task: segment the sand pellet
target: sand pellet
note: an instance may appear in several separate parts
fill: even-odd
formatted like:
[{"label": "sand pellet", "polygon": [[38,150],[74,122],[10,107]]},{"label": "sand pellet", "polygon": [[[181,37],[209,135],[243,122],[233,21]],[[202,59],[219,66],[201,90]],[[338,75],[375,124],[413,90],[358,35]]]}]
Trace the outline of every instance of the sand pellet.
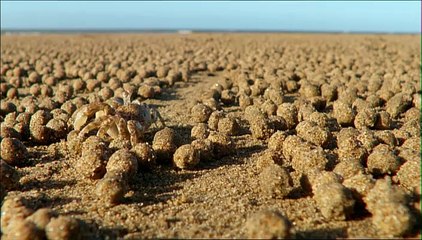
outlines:
[{"label": "sand pellet", "polygon": [[350,105],[347,104],[341,101],[338,100],[334,102],[333,107],[333,113],[335,118],[336,118],[338,123],[342,126],[349,126],[353,125],[353,122],[355,118],[356,113],[355,112]]},{"label": "sand pellet", "polygon": [[54,118],[50,120],[46,125],[47,128],[51,129],[54,136],[51,138],[57,141],[64,138],[65,138],[68,131],[68,128],[65,120],[57,118]]},{"label": "sand pellet", "polygon": [[266,196],[274,197],[285,198],[289,193],[292,189],[293,185],[293,181],[290,176],[287,170],[279,165],[274,164],[264,168],[260,175],[261,187]]},{"label": "sand pellet", "polygon": [[407,207],[398,203],[390,202],[382,205],[373,212],[372,222],[378,230],[380,237],[385,237],[389,238],[394,237],[398,237],[402,236],[412,228],[415,222],[415,218]]},{"label": "sand pellet", "polygon": [[264,97],[267,97],[267,99],[271,100],[274,104],[279,105],[283,103],[284,101],[283,92],[279,89],[268,88],[264,93]]},{"label": "sand pellet", "polygon": [[267,120],[269,119],[260,118],[256,118],[249,122],[250,124],[250,130],[252,134],[253,137],[257,139],[267,139],[275,132],[275,128],[271,121]]},{"label": "sand pellet", "polygon": [[99,200],[103,203],[107,205],[112,205],[119,204],[123,199],[128,189],[127,182],[122,176],[121,178],[120,172],[115,174],[112,172],[108,172],[96,185],[95,189],[95,193]]},{"label": "sand pellet", "polygon": [[374,186],[375,182],[374,178],[370,175],[360,172],[348,178],[343,181],[343,185],[348,188],[352,190],[355,196],[355,199],[357,199],[361,200],[364,195],[365,197]]},{"label": "sand pellet", "polygon": [[192,118],[196,123],[200,123],[207,122],[212,112],[212,109],[209,107],[203,104],[196,104],[191,110],[191,114]]},{"label": "sand pellet", "polygon": [[294,153],[296,150],[296,148],[304,148],[308,147],[309,144],[308,144],[301,138],[296,135],[288,135],[284,140],[282,144],[283,144],[283,154],[285,158],[290,162],[293,157]]},{"label": "sand pellet", "polygon": [[50,143],[53,138],[54,134],[54,131],[50,128],[46,126],[42,125],[32,125],[30,127],[31,141],[32,139],[35,143],[42,144],[46,144]]},{"label": "sand pellet", "polygon": [[256,167],[261,171],[267,167],[272,165],[275,164],[282,166],[285,164],[287,165],[286,161],[284,160],[283,156],[273,151],[274,150],[267,149],[266,152],[265,150],[261,156],[260,155],[256,163]]},{"label": "sand pellet", "polygon": [[224,134],[231,136],[236,135],[239,133],[240,129],[239,123],[238,123],[237,119],[235,119],[226,117],[221,119],[218,122],[218,131]]},{"label": "sand pellet", "polygon": [[331,133],[327,130],[318,126],[317,124],[311,121],[301,121],[296,127],[297,135],[307,141],[319,146],[326,147],[327,147],[332,138]]},{"label": "sand pellet", "polygon": [[374,212],[381,206],[385,203],[392,202],[402,204],[407,204],[408,198],[404,190],[395,185],[392,185],[391,178],[387,177],[386,178],[377,180],[373,188],[372,188],[364,199],[368,211]]},{"label": "sand pellet", "polygon": [[156,133],[154,136],[153,142],[152,143],[152,147],[156,153],[157,157],[157,160],[164,161],[171,160],[172,156],[172,154],[176,151],[178,142],[178,137],[176,132],[170,128],[164,128]]},{"label": "sand pellet", "polygon": [[246,238],[257,239],[280,239],[289,238],[290,235],[291,223],[288,218],[278,211],[270,210],[264,210],[253,214],[249,217],[245,225]]},{"label": "sand pellet", "polygon": [[367,151],[358,140],[359,131],[355,129],[351,128],[344,128],[337,134],[338,156],[340,161],[344,160],[363,161],[366,157],[368,153],[367,152]]},{"label": "sand pellet", "polygon": [[329,119],[327,115],[324,113],[316,112],[312,112],[309,116],[307,120],[315,123],[320,127],[324,128],[328,126]]},{"label": "sand pellet", "polygon": [[260,107],[261,107],[261,111],[267,115],[267,116],[271,116],[275,115],[277,110],[277,106],[274,102],[270,100],[266,100]]},{"label": "sand pellet", "polygon": [[375,136],[375,131],[373,131],[369,129],[362,129],[356,139],[357,139],[366,150],[370,152],[374,147],[380,143],[376,135]]},{"label": "sand pellet", "polygon": [[1,142],[0,147],[1,145],[1,158],[7,163],[13,166],[19,166],[21,165],[27,160],[28,156],[28,152],[26,146],[19,140],[15,138],[4,138]]},{"label": "sand pellet", "polygon": [[376,130],[375,135],[379,143],[386,144],[392,147],[396,146],[398,143],[397,139],[396,138],[393,133],[389,130],[380,130],[382,131],[377,131]]},{"label": "sand pellet", "polygon": [[246,107],[246,108],[244,112],[245,116],[245,119],[248,121],[253,121],[254,119],[258,119],[265,118],[265,116],[260,109],[260,108],[254,105]]},{"label": "sand pellet", "polygon": [[136,156],[138,161],[138,165],[140,168],[144,168],[148,169],[151,168],[156,165],[156,156],[155,152],[152,147],[147,143],[138,143],[138,144],[132,147],[131,152],[133,152]]},{"label": "sand pellet", "polygon": [[0,160],[0,183],[1,187],[5,188],[5,190],[10,190],[16,188],[19,184],[19,175],[16,169],[8,164],[4,160]]},{"label": "sand pellet", "polygon": [[303,82],[300,87],[299,92],[304,98],[310,98],[316,96],[320,96],[321,94],[320,88],[319,87],[308,82]]},{"label": "sand pellet", "polygon": [[349,161],[345,160],[347,161],[342,161],[337,164],[333,170],[333,172],[339,175],[344,179],[347,179],[352,177],[364,171],[364,168],[362,164],[358,161]]},{"label": "sand pellet", "polygon": [[397,187],[391,185],[391,180],[387,179],[377,181],[373,187],[364,199],[367,207],[368,211],[372,213],[372,221],[379,232],[381,237],[398,237],[403,235],[410,230],[414,223],[414,218],[406,205],[407,202],[405,193]]},{"label": "sand pellet", "polygon": [[287,134],[283,131],[277,131],[269,138],[268,143],[268,148],[273,151],[280,155],[282,155],[283,147],[283,143],[287,136]]},{"label": "sand pellet", "polygon": [[82,156],[78,162],[78,166],[77,164],[78,169],[84,177],[94,179],[99,179],[103,177],[106,171],[106,165],[105,160],[102,156],[95,153],[89,153],[82,155]]},{"label": "sand pellet", "polygon": [[64,216],[60,216],[56,218],[52,218],[46,227],[45,232],[48,239],[55,240],[75,239],[79,239],[79,234],[80,234],[79,230],[80,228],[79,223],[77,220],[70,217]]},{"label": "sand pellet", "polygon": [[2,202],[1,213],[1,230],[3,234],[7,234],[9,231],[9,225],[15,221],[15,220],[19,222],[23,221],[26,217],[30,216],[33,212],[33,211],[25,206],[23,202],[22,198],[17,197],[9,198],[5,197],[7,198]]},{"label": "sand pellet", "polygon": [[111,155],[107,162],[106,169],[107,172],[117,172],[122,173],[126,178],[130,179],[134,177],[138,170],[138,162],[134,154],[128,150],[126,149],[120,149]]},{"label": "sand pellet", "polygon": [[296,149],[293,154],[292,162],[291,163],[293,168],[297,171],[301,172],[305,172],[309,171],[313,169],[321,170],[325,170],[327,166],[328,162],[328,160],[325,153],[322,148],[318,147],[310,147],[312,148],[304,149]]},{"label": "sand pellet", "polygon": [[326,184],[337,183],[341,183],[342,180],[340,176],[333,172],[315,169],[307,172],[306,176],[310,184],[311,184],[312,190],[315,193],[319,187]]},{"label": "sand pellet", "polygon": [[357,113],[354,120],[354,125],[357,129],[372,128],[374,127],[376,122],[377,122],[377,115],[375,110],[371,108],[365,108],[361,110],[357,112]]},{"label": "sand pellet", "polygon": [[238,99],[239,105],[242,110],[244,110],[249,106],[253,105],[253,101],[252,100],[249,96],[245,94],[241,94]]},{"label": "sand pellet", "polygon": [[46,125],[53,117],[53,116],[49,111],[43,110],[38,110],[37,112],[32,115],[30,122],[30,126],[31,128],[36,125]]},{"label": "sand pellet", "polygon": [[0,137],[3,138],[13,138],[17,139],[22,140],[22,136],[17,130],[12,127],[7,127],[9,126],[2,125],[0,131]]},{"label": "sand pellet", "polygon": [[206,139],[208,137],[209,133],[208,125],[204,123],[199,123],[192,128],[191,133],[191,137],[195,139]]},{"label": "sand pellet", "polygon": [[390,175],[395,173],[399,168],[401,164],[399,159],[398,158],[393,152],[386,150],[379,150],[375,151],[375,150],[368,156],[367,163],[368,169],[371,173],[375,175],[390,174]]},{"label": "sand pellet", "polygon": [[43,238],[43,233],[37,227],[33,222],[26,220],[18,220],[16,219],[12,221],[8,227],[8,231],[7,232],[1,239],[12,240],[18,239],[23,240],[42,240]]},{"label": "sand pellet", "polygon": [[218,123],[220,119],[224,118],[224,113],[221,111],[213,111],[209,117],[208,122],[208,127],[212,130],[218,130]]},{"label": "sand pellet", "polygon": [[298,121],[298,111],[296,107],[293,104],[289,103],[284,103],[280,105],[279,104],[276,115],[282,117],[286,120],[287,126],[288,129],[292,129],[297,125]]},{"label": "sand pellet", "polygon": [[201,161],[209,161],[213,159],[214,157],[214,146],[213,142],[208,139],[198,139],[193,141],[192,140],[191,146],[197,150]]},{"label": "sand pellet", "polygon": [[218,158],[220,158],[228,155],[232,153],[233,149],[233,143],[230,137],[221,133],[215,132],[210,132],[210,133],[207,139],[211,141],[213,143],[214,149],[214,155]]},{"label": "sand pellet", "polygon": [[321,96],[325,98],[328,101],[332,101],[336,99],[337,97],[337,88],[335,86],[326,84],[323,84],[321,87]]},{"label": "sand pellet", "polygon": [[420,138],[418,137],[410,137],[412,138],[408,138],[401,146],[401,148],[405,148],[417,151],[420,151]]},{"label": "sand pellet", "polygon": [[195,167],[199,162],[200,161],[200,157],[199,153],[196,148],[195,148],[189,144],[187,144],[179,147],[175,152],[173,156],[173,161],[176,166],[177,167],[183,169],[191,169]]},{"label": "sand pellet", "polygon": [[399,169],[397,173],[397,177],[400,183],[400,184],[409,189],[420,195],[421,194],[420,185],[421,180],[420,163],[420,159],[410,160],[404,163]]},{"label": "sand pellet", "polygon": [[37,210],[32,214],[25,219],[34,223],[38,229],[44,231],[47,225],[50,221],[52,217],[54,217],[55,214],[51,209],[47,208],[41,208]]},{"label": "sand pellet", "polygon": [[235,94],[230,90],[226,89],[221,92],[221,101],[223,104],[228,106],[234,104],[236,99],[236,98]]},{"label": "sand pellet", "polygon": [[328,219],[344,220],[352,213],[355,202],[350,191],[340,183],[329,183],[318,186],[314,193],[314,198],[323,216]]},{"label": "sand pellet", "polygon": [[388,100],[385,106],[386,111],[390,114],[392,118],[396,118],[397,117],[402,113],[406,111],[411,105],[412,99],[412,97],[404,93],[397,93],[397,94],[392,97],[392,98]]}]

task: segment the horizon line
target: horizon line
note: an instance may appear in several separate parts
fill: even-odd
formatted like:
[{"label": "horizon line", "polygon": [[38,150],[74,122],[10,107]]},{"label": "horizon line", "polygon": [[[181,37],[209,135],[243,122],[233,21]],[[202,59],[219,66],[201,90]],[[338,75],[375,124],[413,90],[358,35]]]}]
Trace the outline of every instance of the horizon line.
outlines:
[{"label": "horizon line", "polygon": [[414,35],[421,34],[421,32],[416,32],[394,31],[389,32],[385,31],[359,31],[321,30],[291,30],[269,29],[221,29],[215,28],[203,29],[173,28],[69,28],[65,29],[51,28],[41,28],[37,29],[33,28],[1,28],[1,34],[28,33],[37,33],[41,34],[50,33],[71,33],[75,34],[80,33],[179,33],[183,34],[196,33],[321,33],[344,34],[383,34]]}]

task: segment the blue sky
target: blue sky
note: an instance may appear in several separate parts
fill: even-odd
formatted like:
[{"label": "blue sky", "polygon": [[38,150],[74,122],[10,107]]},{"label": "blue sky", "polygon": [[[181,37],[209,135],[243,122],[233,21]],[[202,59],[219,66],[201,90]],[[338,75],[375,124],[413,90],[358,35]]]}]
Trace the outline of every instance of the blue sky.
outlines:
[{"label": "blue sky", "polygon": [[314,2],[287,2],[215,1],[195,2],[191,1],[147,2],[139,2],[129,1],[125,2],[99,1],[84,2],[80,1],[68,1],[64,2],[54,1],[37,2],[33,1],[5,1],[1,0],[1,29],[54,29],[58,30],[75,29],[205,29],[240,30],[335,31],[394,32],[420,32],[421,26],[421,1],[401,2],[353,2],[349,1],[341,2],[328,1]]}]

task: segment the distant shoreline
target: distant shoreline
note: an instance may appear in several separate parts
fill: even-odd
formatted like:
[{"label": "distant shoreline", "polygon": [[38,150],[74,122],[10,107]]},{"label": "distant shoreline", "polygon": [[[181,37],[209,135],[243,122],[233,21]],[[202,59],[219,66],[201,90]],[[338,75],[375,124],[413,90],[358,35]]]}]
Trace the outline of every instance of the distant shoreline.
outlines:
[{"label": "distant shoreline", "polygon": [[179,34],[204,33],[255,33],[259,34],[266,33],[295,34],[346,34],[369,35],[373,34],[378,35],[420,35],[420,32],[377,32],[355,31],[313,31],[299,30],[295,31],[275,30],[233,30],[211,29],[199,30],[181,29],[174,30],[176,29],[66,29],[62,30],[58,29],[1,29],[1,35],[31,35],[54,34],[121,34],[128,33],[151,34]]}]

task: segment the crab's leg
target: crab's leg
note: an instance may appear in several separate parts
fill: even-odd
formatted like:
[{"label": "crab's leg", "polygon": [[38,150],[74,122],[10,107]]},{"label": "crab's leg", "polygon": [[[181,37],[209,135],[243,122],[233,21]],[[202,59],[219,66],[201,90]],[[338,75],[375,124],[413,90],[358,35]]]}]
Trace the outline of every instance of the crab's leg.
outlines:
[{"label": "crab's leg", "polygon": [[104,103],[96,102],[89,104],[86,110],[87,114],[87,115],[91,115],[100,110],[108,110],[108,112],[111,108],[108,104]]},{"label": "crab's leg", "polygon": [[107,109],[102,109],[104,110],[101,110],[95,113],[95,118],[98,118],[104,116],[111,115]]},{"label": "crab's leg", "polygon": [[86,115],[86,111],[85,111],[87,107],[85,105],[83,108],[76,113],[75,119],[73,125],[74,129],[79,131],[86,122],[87,121],[89,116]]},{"label": "crab's leg", "polygon": [[135,104],[140,104],[138,105],[142,104],[140,100],[138,99],[135,100],[131,102]]},{"label": "crab's leg", "polygon": [[140,142],[140,140],[142,137],[142,127],[138,121],[133,120],[129,120],[127,123],[127,128],[129,132],[130,136],[130,140],[132,145],[133,146]]},{"label": "crab's leg", "polygon": [[103,116],[99,118],[94,120],[94,121],[88,124],[80,131],[78,135],[79,137],[83,137],[91,131],[100,127],[104,120],[105,120],[110,117],[108,116]]},{"label": "crab's leg", "polygon": [[101,130],[105,132],[104,133],[102,132],[100,133],[105,135],[107,134],[113,139],[117,139],[119,136],[119,131],[117,125],[118,118],[115,116],[112,117],[111,116],[109,122],[104,124],[104,130]]},{"label": "crab's leg", "polygon": [[[97,133],[97,136],[104,140],[110,140],[110,137],[113,138],[112,134],[110,134],[108,133],[113,131],[110,131],[112,127],[116,128],[114,123],[114,119],[111,117],[109,117],[109,118],[105,120],[102,124],[102,125],[99,129]],[[117,137],[118,135],[118,133],[113,136]],[[117,133],[117,130],[116,131]]]},{"label": "crab's leg", "polygon": [[119,136],[119,131],[117,126],[115,122],[113,122],[113,125],[112,123],[110,127],[107,131],[107,134],[111,136],[113,139],[117,139]]},{"label": "crab's leg", "polygon": [[82,108],[81,110],[76,113],[75,120],[73,125],[75,130],[80,130],[90,117],[94,115],[97,111],[103,110],[104,112],[103,116],[104,115],[108,115],[112,114],[112,109],[108,104],[95,102],[97,103],[92,103],[83,107]]},{"label": "crab's leg", "polygon": [[124,105],[127,105],[131,103],[131,99],[132,99],[133,92],[129,91],[127,91],[125,90],[122,95],[123,101],[124,101]]},{"label": "crab's leg", "polygon": [[117,122],[117,127],[119,132],[119,136],[121,139],[125,139],[130,140],[130,134],[127,128],[127,124],[125,120],[123,118],[119,118],[119,120],[115,122]]},{"label": "crab's leg", "polygon": [[158,127],[156,121],[159,120],[163,128],[164,127],[166,126],[164,120],[159,112],[155,109],[151,109],[152,114],[154,119],[154,124],[157,128]]}]

